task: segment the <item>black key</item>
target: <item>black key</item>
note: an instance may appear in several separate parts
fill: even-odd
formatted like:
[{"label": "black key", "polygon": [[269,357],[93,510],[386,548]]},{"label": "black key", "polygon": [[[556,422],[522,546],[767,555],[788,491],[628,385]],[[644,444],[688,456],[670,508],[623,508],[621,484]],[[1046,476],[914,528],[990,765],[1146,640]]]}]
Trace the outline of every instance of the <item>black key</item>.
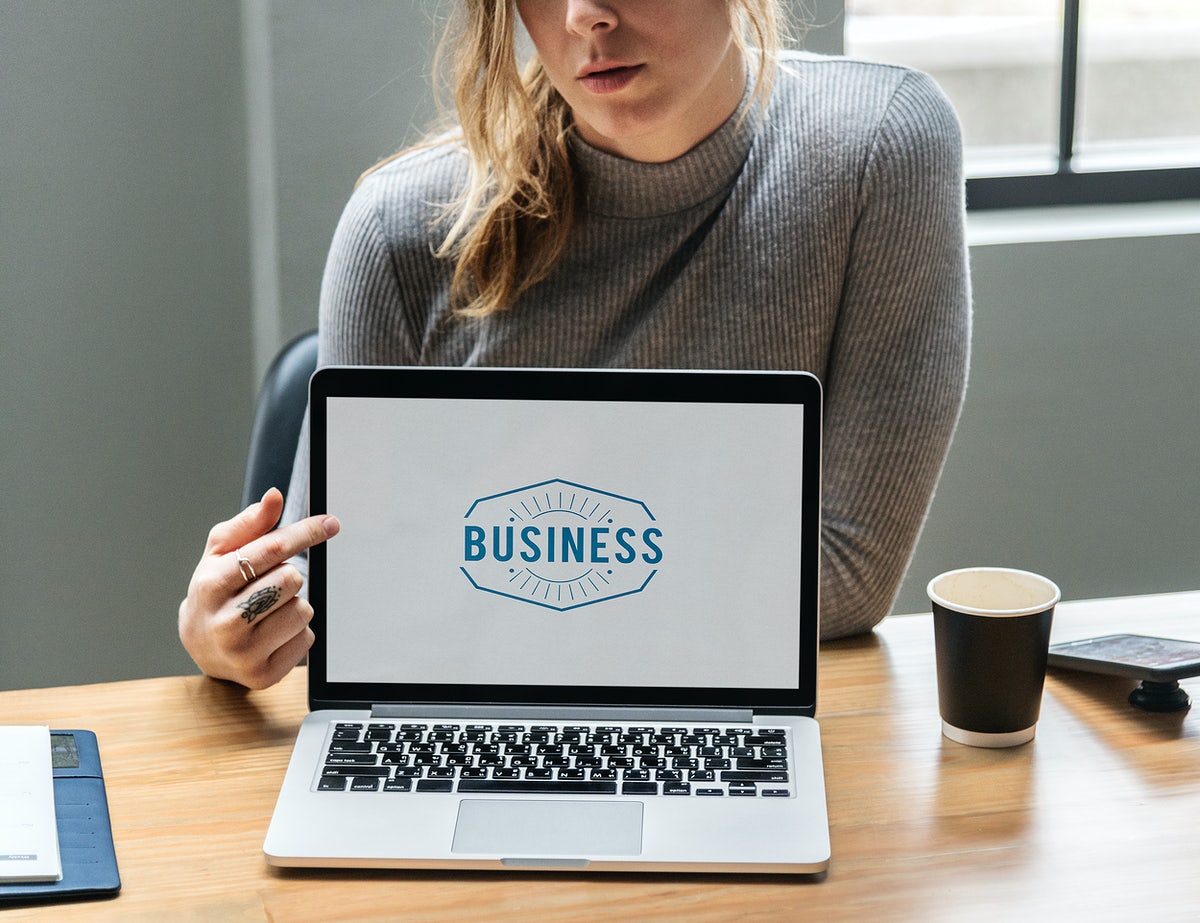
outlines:
[{"label": "black key", "polygon": [[668,782],[663,785],[662,793],[664,796],[669,795],[689,795],[691,792],[691,786],[685,782]]},{"label": "black key", "polygon": [[334,776],[351,777],[370,777],[381,778],[388,777],[391,773],[391,769],[386,766],[327,765],[323,771],[323,776],[328,777]]},{"label": "black key", "polygon": [[658,784],[654,782],[647,782],[627,781],[622,784],[621,793],[628,795],[645,794],[658,795]]},{"label": "black key", "polygon": [[788,797],[790,794],[789,790],[785,789],[763,789],[761,794],[765,797]]},{"label": "black key", "polygon": [[407,792],[412,790],[412,780],[407,778],[396,779],[385,781],[383,788],[384,791],[395,792]]},{"label": "black key", "polygon": [[325,762],[329,765],[366,765],[371,766],[376,765],[379,761],[376,755],[368,753],[331,753],[327,754]]},{"label": "black key", "polygon": [[719,788],[699,788],[695,790],[695,794],[699,796],[724,796],[724,790]]},{"label": "black key", "polygon": [[417,781],[417,792],[452,792],[455,780],[450,779],[422,779]]},{"label": "black key", "polygon": [[366,741],[360,742],[355,739],[349,740],[335,740],[330,745],[329,752],[348,753],[372,752],[372,744]]},{"label": "black key", "polygon": [[350,790],[363,792],[368,791],[374,792],[379,790],[381,781],[379,778],[367,777],[355,777],[351,783]]},{"label": "black key", "polygon": [[731,796],[757,796],[757,787],[752,783],[735,784],[730,785],[728,790]]},{"label": "black key", "polygon": [[721,772],[721,781],[728,782],[766,782],[785,783],[789,781],[787,770],[766,770],[752,771],[728,770]]},{"label": "black key", "polygon": [[514,794],[534,793],[541,794],[557,793],[570,794],[615,794],[617,790],[616,782],[576,780],[498,780],[493,778],[489,780],[461,779],[458,784],[458,793],[491,793]]},{"label": "black key", "polygon": [[739,770],[767,770],[786,771],[788,767],[786,760],[774,759],[746,759],[744,758],[735,760],[735,768]]},{"label": "black key", "polygon": [[349,781],[347,777],[325,775],[321,779],[318,786],[318,791],[344,791]]}]

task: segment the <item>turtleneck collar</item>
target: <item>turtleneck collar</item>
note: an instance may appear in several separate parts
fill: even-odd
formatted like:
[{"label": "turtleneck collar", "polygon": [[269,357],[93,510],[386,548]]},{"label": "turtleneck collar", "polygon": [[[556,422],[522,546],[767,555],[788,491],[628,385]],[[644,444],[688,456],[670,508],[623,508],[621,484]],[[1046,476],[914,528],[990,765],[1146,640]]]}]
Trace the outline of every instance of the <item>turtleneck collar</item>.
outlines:
[{"label": "turtleneck collar", "polygon": [[737,109],[718,130],[676,159],[662,163],[649,163],[630,160],[597,149],[573,134],[570,139],[571,150],[586,191],[586,211],[596,215],[621,218],[648,218],[686,211],[723,193],[733,184],[748,156],[759,120],[758,110],[752,107],[753,79],[747,79],[747,89]]}]

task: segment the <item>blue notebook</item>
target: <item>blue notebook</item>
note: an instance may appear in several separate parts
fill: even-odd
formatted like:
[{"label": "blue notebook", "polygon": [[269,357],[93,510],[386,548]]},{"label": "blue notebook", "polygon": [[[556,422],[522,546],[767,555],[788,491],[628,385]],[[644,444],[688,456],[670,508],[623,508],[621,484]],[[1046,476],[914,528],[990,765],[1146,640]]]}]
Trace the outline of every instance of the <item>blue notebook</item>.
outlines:
[{"label": "blue notebook", "polygon": [[56,817],[63,876],[58,882],[26,883],[0,883],[0,903],[88,899],[110,897],[118,893],[121,885],[118,870],[103,776],[95,733],[83,730],[51,730],[51,743]]}]

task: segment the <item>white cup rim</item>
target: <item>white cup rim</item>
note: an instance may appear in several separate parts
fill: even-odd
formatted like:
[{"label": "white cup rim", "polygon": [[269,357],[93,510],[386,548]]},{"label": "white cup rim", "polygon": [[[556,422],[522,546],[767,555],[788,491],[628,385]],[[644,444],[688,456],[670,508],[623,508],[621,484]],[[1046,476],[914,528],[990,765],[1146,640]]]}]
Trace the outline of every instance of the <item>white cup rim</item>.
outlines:
[{"label": "white cup rim", "polygon": [[[1042,575],[1032,572],[1008,567],[969,567],[945,572],[935,577],[927,584],[927,594],[930,600],[949,610],[968,614],[992,617],[1011,617],[1039,613],[1054,607],[1061,598],[1061,592],[1055,583]],[[982,606],[951,600],[935,589],[935,585],[968,575],[976,575],[982,580],[993,579],[1002,574],[1015,583],[1020,584],[1029,594],[1043,589],[1043,595],[1038,597],[1037,601],[1026,605],[1002,608]]]}]

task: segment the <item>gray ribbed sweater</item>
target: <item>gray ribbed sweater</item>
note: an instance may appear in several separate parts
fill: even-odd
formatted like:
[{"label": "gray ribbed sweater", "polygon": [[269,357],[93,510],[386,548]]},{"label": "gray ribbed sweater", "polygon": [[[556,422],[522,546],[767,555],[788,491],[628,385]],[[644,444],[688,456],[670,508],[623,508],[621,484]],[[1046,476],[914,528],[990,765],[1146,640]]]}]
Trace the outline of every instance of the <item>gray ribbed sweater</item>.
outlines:
[{"label": "gray ribbed sweater", "polygon": [[[683,158],[664,164],[635,163],[574,143],[587,202],[556,273],[529,291],[511,311],[478,320],[462,320],[448,313],[449,265],[431,255],[442,236],[430,227],[465,176],[464,155],[451,145],[410,152],[372,174],[353,194],[335,234],[320,295],[320,363],[591,367],[802,369],[822,379],[825,400],[821,598],[822,638],[866,631],[888,613],[912,553],[956,423],[966,383],[970,322],[959,126],[949,104],[930,78],[903,68],[797,54],[784,55],[765,118],[748,106]],[[307,485],[306,439],[302,437],[284,521],[300,518]]]}]

